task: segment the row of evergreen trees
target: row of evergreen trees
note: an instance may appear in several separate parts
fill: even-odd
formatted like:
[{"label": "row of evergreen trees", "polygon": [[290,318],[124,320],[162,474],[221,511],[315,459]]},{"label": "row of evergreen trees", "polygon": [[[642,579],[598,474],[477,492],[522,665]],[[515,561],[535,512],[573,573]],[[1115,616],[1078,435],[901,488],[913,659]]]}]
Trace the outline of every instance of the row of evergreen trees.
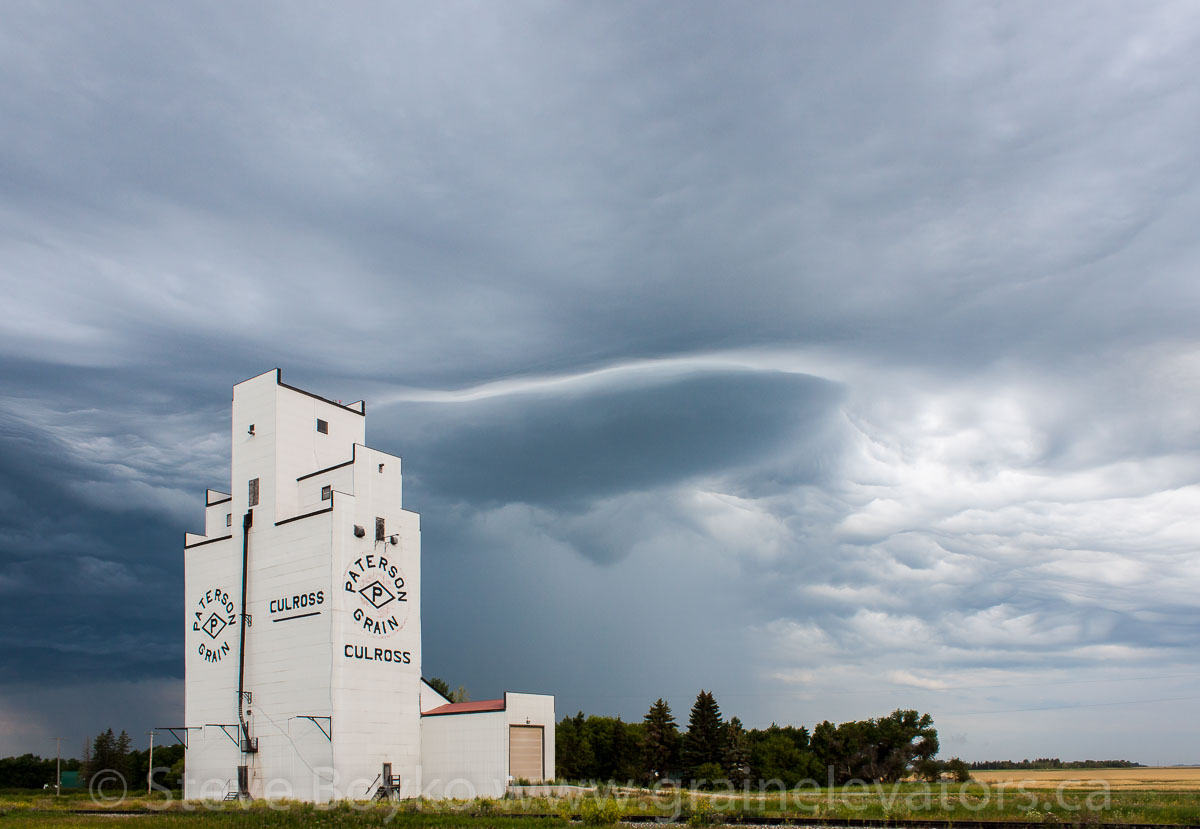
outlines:
[{"label": "row of evergreen trees", "polygon": [[[770,725],[767,729],[745,729],[737,716],[725,721],[713,694],[702,689],[692,707],[686,732],[681,732],[666,700],[657,699],[639,724],[609,717],[577,715],[564,718],[556,727],[556,769],[560,779],[657,782],[666,779],[736,786],[779,780],[790,788],[803,780],[839,783],[855,780],[891,782],[913,773],[936,778],[946,767],[934,759],[939,747],[931,715],[900,709],[885,717],[836,725],[826,720],[810,731],[804,727]],[[949,768],[958,773],[961,760]]]}]

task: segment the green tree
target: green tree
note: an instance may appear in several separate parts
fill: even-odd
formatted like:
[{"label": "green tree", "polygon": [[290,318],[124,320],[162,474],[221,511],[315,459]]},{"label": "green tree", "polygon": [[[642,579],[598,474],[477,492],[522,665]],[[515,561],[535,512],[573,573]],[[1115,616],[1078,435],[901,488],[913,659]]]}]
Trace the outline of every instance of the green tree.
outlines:
[{"label": "green tree", "polygon": [[641,749],[644,728],[641,723],[626,723],[618,716],[612,726],[612,763],[609,779],[629,784],[642,776]]},{"label": "green tree", "polygon": [[761,781],[781,781],[790,789],[806,776],[800,773],[806,759],[791,739],[777,731],[773,734],[765,734],[763,739],[757,740],[752,750],[751,760],[755,775]]},{"label": "green tree", "polygon": [[921,761],[933,758],[937,754],[939,743],[931,715],[919,713],[915,710],[898,710],[887,716],[876,721],[873,778],[889,782],[898,781],[917,768]]},{"label": "green tree", "polygon": [[897,710],[887,717],[862,721],[847,722],[836,726],[825,720],[814,729],[811,743],[818,762],[827,769],[837,784],[852,780],[895,782],[911,772],[920,770],[922,761],[934,758],[938,749],[937,733],[930,715],[911,710]]},{"label": "green tree", "polygon": [[182,756],[172,764],[168,773],[164,776],[163,783],[166,787],[174,790],[178,790],[182,789],[183,779],[185,772],[185,756]]},{"label": "green tree", "polygon": [[86,781],[103,771],[112,771],[118,773],[128,782],[130,777],[129,758],[130,738],[124,730],[120,735],[114,735],[114,731],[110,728],[97,736],[92,744],[89,759],[81,775]]},{"label": "green tree", "polygon": [[821,775],[820,779],[823,784],[837,780],[836,763],[839,752],[836,736],[836,725],[825,719],[813,728],[810,741],[810,748],[821,770]]},{"label": "green tree", "polygon": [[712,791],[728,787],[729,781],[721,765],[711,762],[706,762],[696,767],[690,785],[695,788]]},{"label": "green tree", "polygon": [[940,778],[942,773],[943,767],[942,763],[935,759],[930,758],[918,761],[915,771],[920,778],[928,782],[937,782]]},{"label": "green tree", "polygon": [[[157,771],[154,776],[154,782],[157,788],[178,788],[173,781],[178,779],[171,777],[171,771],[176,763],[182,761],[185,748],[180,744],[166,744],[156,743],[153,754],[154,765]],[[130,776],[129,783],[131,788],[147,786],[150,758],[148,750],[135,750],[128,753],[127,764]]]},{"label": "green tree", "polygon": [[650,782],[665,778],[678,763],[679,740],[678,727],[669,705],[660,697],[650,708],[644,719],[644,725],[642,749],[642,765],[643,777]]},{"label": "green tree", "polygon": [[749,737],[737,716],[730,718],[724,729],[724,751],[723,766],[727,771],[728,779],[736,786],[740,786],[751,778],[751,747]]},{"label": "green tree", "polygon": [[595,766],[595,757],[590,741],[584,732],[585,716],[581,710],[573,717],[567,716],[556,726],[556,773],[559,778],[570,780],[581,781],[589,779]]},{"label": "green tree", "polygon": [[[18,788],[41,789],[48,784],[53,786],[56,772],[56,761],[54,757],[45,759],[31,754],[25,754],[18,757],[9,757],[0,759],[0,788]],[[64,762],[64,770],[68,763]]]},{"label": "green tree", "polygon": [[971,770],[967,763],[958,757],[954,757],[944,762],[945,769],[952,774],[957,782],[962,783],[968,782],[971,778]]},{"label": "green tree", "polygon": [[444,680],[438,677],[434,677],[427,680],[427,684],[445,698],[450,699],[452,694],[449,684]]},{"label": "green tree", "polygon": [[695,777],[698,768],[702,765],[708,763],[720,764],[724,758],[723,726],[719,707],[712,693],[701,689],[691,710],[689,718],[689,728],[684,741],[683,758],[686,773],[688,777]]},{"label": "green tree", "polygon": [[620,718],[590,716],[583,722],[581,732],[591,749],[594,760],[585,777],[590,780],[627,782],[638,775],[639,758],[640,727],[625,723]]}]

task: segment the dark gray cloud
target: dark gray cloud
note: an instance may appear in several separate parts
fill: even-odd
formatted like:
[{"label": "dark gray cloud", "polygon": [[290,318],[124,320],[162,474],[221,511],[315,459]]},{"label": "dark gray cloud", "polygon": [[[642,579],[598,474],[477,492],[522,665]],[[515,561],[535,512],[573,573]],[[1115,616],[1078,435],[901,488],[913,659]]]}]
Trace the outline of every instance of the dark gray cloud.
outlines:
[{"label": "dark gray cloud", "polygon": [[116,460],[94,464],[78,461],[62,441],[32,430],[22,432],[19,425],[0,414],[0,467],[6,471],[0,490],[4,510],[0,523],[0,560],[4,570],[0,582],[0,669],[9,682],[51,682],[181,676],[181,628],[166,621],[178,614],[178,586],[183,573],[180,559],[168,552],[178,546],[177,512],[162,495],[163,484],[144,483],[115,469]]},{"label": "dark gray cloud", "polygon": [[833,415],[839,395],[836,385],[817,378],[793,374],[715,372],[623,388],[605,388],[571,394],[524,394],[460,405],[410,404],[385,411],[385,428],[374,435],[404,449],[410,498],[430,496],[472,502],[482,507],[515,502],[550,506],[571,511],[598,499],[625,492],[650,490],[692,478],[761,464],[782,447],[794,452]]},{"label": "dark gray cloud", "polygon": [[[369,442],[404,457],[408,505],[423,512],[428,670],[486,693],[522,686],[559,693],[561,706],[637,716],[662,693],[679,709],[703,686],[751,724],[871,715],[901,704],[928,707],[945,727],[949,754],[1127,755],[1140,760],[1194,761],[1167,711],[1151,715],[1131,687],[1151,677],[1168,687],[1196,674],[1198,547],[1197,309],[1200,30],[1186,6],[1155,4],[664,5],[362,5],[336,14],[272,4],[221,14],[202,6],[8,4],[0,37],[0,237],[0,668],[0,752],[37,749],[48,715],[30,689],[97,701],[142,692],[166,715],[176,679],[181,532],[199,526],[201,492],[226,478],[229,386],[277,364],[301,388],[369,402]],[[1058,708],[1017,728],[991,712]],[[121,723],[145,730],[133,708]]]}]

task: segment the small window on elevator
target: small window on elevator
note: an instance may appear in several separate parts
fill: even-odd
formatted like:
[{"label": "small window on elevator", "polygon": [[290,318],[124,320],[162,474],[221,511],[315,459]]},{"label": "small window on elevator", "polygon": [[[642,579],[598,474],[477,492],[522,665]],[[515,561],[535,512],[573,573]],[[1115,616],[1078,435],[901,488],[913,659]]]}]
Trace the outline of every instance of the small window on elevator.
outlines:
[{"label": "small window on elevator", "polygon": [[375,523],[375,541],[384,541],[386,532],[385,525],[385,519],[381,517],[377,517]]},{"label": "small window on elevator", "polygon": [[258,506],[259,502],[259,478],[254,478],[249,481],[248,490],[248,502],[250,507]]},{"label": "small window on elevator", "polygon": [[327,485],[322,487],[321,494],[321,501],[332,500],[332,494],[331,485]]},{"label": "small window on elevator", "polygon": [[232,515],[231,513],[227,513],[226,518],[226,526],[229,527],[231,526]]},{"label": "small window on elevator", "polygon": [[328,422],[325,420],[317,418],[316,423],[316,429],[318,433],[328,434]]}]

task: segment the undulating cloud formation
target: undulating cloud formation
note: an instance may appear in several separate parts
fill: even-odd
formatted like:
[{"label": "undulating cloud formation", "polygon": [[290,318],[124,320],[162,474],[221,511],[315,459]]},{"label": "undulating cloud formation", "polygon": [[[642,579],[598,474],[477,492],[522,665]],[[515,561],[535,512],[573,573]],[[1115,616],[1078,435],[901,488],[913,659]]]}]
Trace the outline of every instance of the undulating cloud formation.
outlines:
[{"label": "undulating cloud formation", "polygon": [[279,365],[286,381],[336,399],[368,399],[368,442],[404,458],[406,506],[423,514],[425,670],[483,698],[507,689],[556,693],[558,710],[640,716],[661,695],[683,716],[701,687],[750,726],[864,718],[908,706],[933,713],[946,756],[1124,758],[1149,763],[1198,762],[1193,713],[1200,695],[1200,328],[1200,17],[1191,3],[362,4],[335,9],[264,3],[238,9],[186,3],[78,4],[6,3],[0,45],[0,755],[76,744],[109,725],[136,733],[182,720],[182,532],[201,528],[204,487],[228,487],[230,386]]}]

